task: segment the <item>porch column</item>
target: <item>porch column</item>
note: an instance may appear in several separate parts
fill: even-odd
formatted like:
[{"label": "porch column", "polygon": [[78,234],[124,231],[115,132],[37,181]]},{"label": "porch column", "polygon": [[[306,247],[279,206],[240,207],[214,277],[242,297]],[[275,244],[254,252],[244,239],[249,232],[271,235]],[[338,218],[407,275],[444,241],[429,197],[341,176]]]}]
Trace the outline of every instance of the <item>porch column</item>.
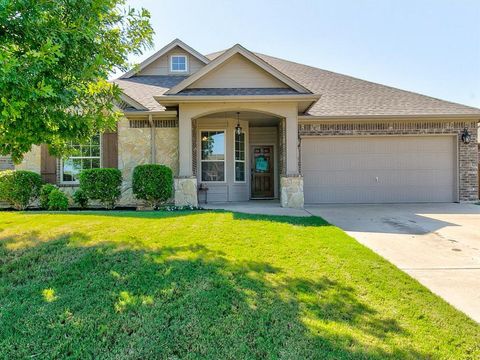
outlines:
[{"label": "porch column", "polygon": [[285,124],[285,135],[286,167],[284,176],[282,176],[280,181],[281,199],[281,206],[291,208],[304,208],[303,178],[299,173],[298,128],[298,121],[297,112],[294,113],[290,114],[286,117]]},{"label": "porch column", "polygon": [[298,158],[299,154],[298,149],[298,119],[297,114],[286,117],[285,126],[286,138],[285,142],[286,152],[286,176],[295,176],[299,175],[298,162]]},{"label": "porch column", "polygon": [[180,104],[179,109],[179,167],[179,176],[174,180],[175,194],[175,206],[198,206],[197,189],[197,179],[193,176],[192,159],[192,124],[191,115],[186,111],[182,111],[182,107]]},{"label": "porch column", "polygon": [[192,121],[188,113],[179,111],[179,177],[190,177],[193,175],[192,166]]}]

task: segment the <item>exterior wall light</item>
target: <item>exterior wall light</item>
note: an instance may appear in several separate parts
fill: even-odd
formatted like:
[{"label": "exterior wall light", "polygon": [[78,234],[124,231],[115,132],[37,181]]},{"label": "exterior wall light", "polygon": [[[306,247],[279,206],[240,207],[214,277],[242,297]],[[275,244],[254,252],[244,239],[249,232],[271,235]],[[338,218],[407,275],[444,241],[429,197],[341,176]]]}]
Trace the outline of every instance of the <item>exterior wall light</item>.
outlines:
[{"label": "exterior wall light", "polygon": [[469,144],[471,141],[471,136],[469,132],[468,133],[468,128],[465,127],[461,136],[461,138],[464,144]]},{"label": "exterior wall light", "polygon": [[236,135],[240,136],[242,132],[242,127],[240,125],[239,118],[240,112],[237,112],[237,124],[235,128],[235,131]]}]

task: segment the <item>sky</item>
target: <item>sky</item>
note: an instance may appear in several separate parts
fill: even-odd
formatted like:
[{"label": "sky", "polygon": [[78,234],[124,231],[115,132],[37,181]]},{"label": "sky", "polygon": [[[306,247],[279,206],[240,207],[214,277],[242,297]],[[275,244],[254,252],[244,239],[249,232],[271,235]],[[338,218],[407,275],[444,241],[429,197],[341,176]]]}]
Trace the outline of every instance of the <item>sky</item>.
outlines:
[{"label": "sky", "polygon": [[154,38],[155,48],[147,51],[140,57],[132,57],[131,60],[138,63],[174,39],[179,38],[201,53],[206,54],[228,48],[238,43],[250,50],[375,82],[440,98],[480,108],[480,0],[288,0],[236,0],[126,0],[129,5],[136,8],[143,7],[151,12],[151,21],[156,34]]}]

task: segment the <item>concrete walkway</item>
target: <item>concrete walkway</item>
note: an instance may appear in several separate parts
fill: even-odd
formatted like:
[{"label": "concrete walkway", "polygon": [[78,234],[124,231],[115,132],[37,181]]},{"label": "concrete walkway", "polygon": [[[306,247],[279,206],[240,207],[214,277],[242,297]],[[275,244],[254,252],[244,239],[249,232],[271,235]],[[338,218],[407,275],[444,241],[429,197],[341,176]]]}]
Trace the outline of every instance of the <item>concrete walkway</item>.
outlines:
[{"label": "concrete walkway", "polygon": [[306,206],[304,210],[287,209],[281,208],[278,201],[250,201],[246,202],[201,205],[207,208],[257,214],[296,216],[305,216],[316,215],[343,229],[350,235],[410,275],[432,291],[480,323],[480,206],[471,204],[393,204],[371,205],[330,205]]},{"label": "concrete walkway", "polygon": [[480,323],[480,206],[471,204],[392,204],[390,205],[335,205],[307,206],[306,208],[310,213],[322,217],[331,223],[340,227],[357,240],[394,264],[451,304]]}]

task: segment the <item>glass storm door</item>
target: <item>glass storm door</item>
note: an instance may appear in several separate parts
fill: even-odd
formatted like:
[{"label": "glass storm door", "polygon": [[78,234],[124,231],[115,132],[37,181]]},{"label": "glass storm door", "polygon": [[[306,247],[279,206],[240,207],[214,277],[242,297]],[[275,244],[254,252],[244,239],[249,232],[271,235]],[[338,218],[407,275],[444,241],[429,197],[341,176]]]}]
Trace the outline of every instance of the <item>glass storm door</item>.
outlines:
[{"label": "glass storm door", "polygon": [[253,146],[251,153],[252,154],[251,159],[252,159],[251,170],[252,175],[251,182],[251,198],[270,198],[274,197],[274,175],[273,146]]}]

